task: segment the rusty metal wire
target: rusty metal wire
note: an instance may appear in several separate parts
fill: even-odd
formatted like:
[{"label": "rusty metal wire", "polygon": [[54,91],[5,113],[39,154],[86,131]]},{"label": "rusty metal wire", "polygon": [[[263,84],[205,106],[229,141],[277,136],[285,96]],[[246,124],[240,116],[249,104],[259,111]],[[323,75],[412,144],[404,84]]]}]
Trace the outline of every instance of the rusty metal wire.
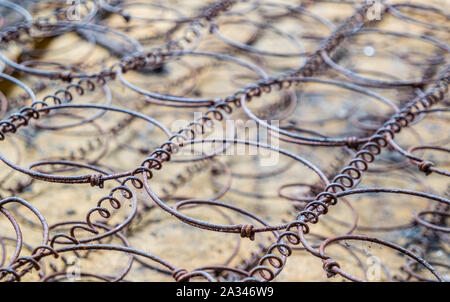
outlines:
[{"label": "rusty metal wire", "polygon": [[[0,281],[63,281],[72,279],[98,281],[196,281],[313,281],[326,279],[360,281],[448,281],[450,194],[449,172],[448,87],[450,80],[448,14],[442,9],[424,1],[311,1],[229,0],[207,1],[115,1],[97,0],[74,1],[73,5],[51,1],[22,1],[0,0],[0,159],[3,163],[0,178]],[[250,137],[251,126],[263,133]]]}]

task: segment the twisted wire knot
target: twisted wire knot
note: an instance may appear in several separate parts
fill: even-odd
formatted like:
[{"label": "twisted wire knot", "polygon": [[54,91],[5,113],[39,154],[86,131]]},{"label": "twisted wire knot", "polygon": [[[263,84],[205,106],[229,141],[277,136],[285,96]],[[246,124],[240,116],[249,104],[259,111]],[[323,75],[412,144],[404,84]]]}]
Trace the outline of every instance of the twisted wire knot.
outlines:
[{"label": "twisted wire knot", "polygon": [[253,241],[255,238],[254,226],[250,224],[246,225],[242,225],[241,227],[240,234],[242,238],[248,238]]},{"label": "twisted wire knot", "polygon": [[359,144],[358,142],[358,138],[354,136],[350,137],[348,137],[346,143],[348,147],[353,148],[357,148]]},{"label": "twisted wire knot", "polygon": [[102,177],[102,174],[94,174],[90,176],[89,181],[91,186],[93,187],[98,186],[99,188],[103,188],[104,186],[104,181]]},{"label": "twisted wire knot", "polygon": [[339,263],[335,260],[331,258],[327,258],[327,259],[322,260],[323,264],[323,268],[327,274],[327,277],[330,278],[336,275],[336,272],[333,271],[333,267],[337,267],[340,268],[340,267]]},{"label": "twisted wire knot", "polygon": [[172,273],[172,275],[176,282],[180,282],[180,281],[184,275],[188,273],[188,271],[184,269],[181,268],[176,270]]},{"label": "twisted wire knot", "polygon": [[430,168],[433,166],[435,166],[436,165],[432,162],[424,160],[418,166],[420,171],[425,173],[427,176],[431,174],[433,172]]},{"label": "twisted wire knot", "polygon": [[67,82],[71,82],[73,78],[73,76],[70,71],[64,71],[59,74],[59,78],[63,81]]}]

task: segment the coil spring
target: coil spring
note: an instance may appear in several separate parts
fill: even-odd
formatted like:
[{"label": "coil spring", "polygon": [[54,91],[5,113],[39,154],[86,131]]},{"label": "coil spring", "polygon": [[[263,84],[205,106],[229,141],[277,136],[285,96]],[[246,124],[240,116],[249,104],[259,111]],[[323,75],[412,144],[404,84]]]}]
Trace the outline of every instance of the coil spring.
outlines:
[{"label": "coil spring", "polygon": [[[5,140],[5,133],[15,133],[20,127],[27,126],[29,121],[32,119],[39,119],[40,116],[39,109],[49,107],[47,102],[50,98],[56,106],[64,102],[71,102],[73,99],[73,94],[70,90],[74,88],[78,95],[83,95],[87,89],[89,91],[94,91],[96,87],[94,82],[88,79],[81,79],[75,84],[69,84],[64,88],[57,90],[54,94],[45,96],[42,101],[36,101],[31,104],[31,106],[20,109],[18,113],[11,114],[6,120],[0,121],[0,141]],[[87,87],[83,87],[84,84]]]},{"label": "coil spring", "polygon": [[[325,189],[325,190],[316,195],[315,199],[307,204],[304,209],[298,213],[296,220],[290,223],[284,232],[279,235],[277,242],[270,246],[266,255],[260,258],[259,264],[249,272],[249,277],[242,281],[261,281],[255,277],[256,273],[265,281],[270,281],[274,279],[276,275],[274,270],[281,270],[285,263],[281,257],[272,253],[275,249],[286,258],[292,253],[292,248],[281,240],[285,237],[288,242],[294,245],[298,245],[301,241],[298,233],[290,230],[295,227],[301,227],[305,235],[309,233],[308,223],[316,224],[319,220],[319,216],[327,213],[330,206],[337,204],[337,198],[335,194],[339,191],[345,191],[353,187],[356,181],[362,177],[363,172],[367,170],[370,163],[375,160],[375,156],[380,153],[382,148],[388,146],[388,138],[394,138],[395,133],[400,132],[402,128],[408,126],[418,114],[421,109],[426,109],[442,100],[448,91],[448,85],[450,81],[450,71],[446,70],[441,77],[437,84],[423,96],[416,100],[411,101],[399,113],[392,116],[370,139],[355,155],[348,166],[344,167],[341,171]],[[330,277],[335,274],[331,268],[339,265],[334,259],[323,259],[324,265],[324,269]],[[264,264],[267,260],[270,266]]]}]

